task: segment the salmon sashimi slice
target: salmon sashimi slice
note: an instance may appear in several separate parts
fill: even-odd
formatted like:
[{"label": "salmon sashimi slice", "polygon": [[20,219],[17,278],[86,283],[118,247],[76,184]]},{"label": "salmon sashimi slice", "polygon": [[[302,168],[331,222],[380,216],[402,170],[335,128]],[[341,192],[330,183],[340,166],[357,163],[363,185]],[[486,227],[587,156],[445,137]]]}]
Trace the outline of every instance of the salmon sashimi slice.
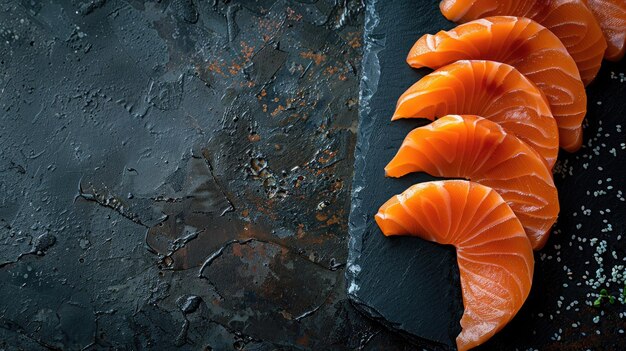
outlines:
[{"label": "salmon sashimi slice", "polygon": [[506,63],[513,66],[535,84],[545,95],[548,100],[551,110],[559,128],[559,144],[565,151],[576,152],[582,144],[582,122],[585,116],[587,107],[587,96],[575,63],[558,38],[548,30],[530,19],[502,16],[496,16],[466,23],[448,31],[441,31],[435,35],[425,34],[415,43],[408,56],[407,61],[413,68],[428,67],[435,69],[461,59],[482,59]]},{"label": "salmon sashimi slice", "polygon": [[434,176],[452,178],[465,178],[492,188],[497,191],[513,210],[523,226],[534,249],[538,250],[544,246],[548,238],[550,229],[557,219],[559,209],[558,194],[550,171],[546,163],[536,151],[512,134],[508,134],[497,124],[481,117],[451,115],[445,116],[426,126],[414,129],[408,134],[397,153],[385,168],[386,175],[390,177],[400,177],[412,172],[425,172]]},{"label": "salmon sashimi slice", "polygon": [[460,275],[464,312],[460,322],[462,330],[456,339],[458,350],[467,350],[483,343],[501,329],[515,316],[528,296],[532,282],[534,263],[532,248],[520,222],[511,209],[498,193],[491,188],[475,183],[462,180],[449,180],[420,183],[412,186],[402,193],[391,198],[378,211],[375,220],[385,235],[413,235],[429,241],[455,246]]},{"label": "salmon sashimi slice", "polygon": [[542,155],[551,169],[557,158],[559,144],[557,123],[544,96],[536,86],[513,67],[509,65],[492,61],[473,61],[461,60],[439,69],[423,78],[407,90],[399,99],[393,119],[420,117],[432,119],[450,114],[464,114],[479,115],[499,124],[508,132],[513,134],[526,142]]},{"label": "salmon sashimi slice", "polygon": [[557,36],[564,45],[576,63],[582,80],[585,85],[589,84],[595,77],[599,71],[604,54],[607,47],[607,43],[598,22],[582,0],[446,0],[440,2],[440,10],[447,19],[462,23],[490,16],[513,16],[530,18],[547,28]]},{"label": "salmon sashimi slice", "polygon": [[626,44],[626,0],[586,0],[587,5],[598,21],[602,30],[608,45],[604,58],[611,61],[619,61],[624,57]]}]

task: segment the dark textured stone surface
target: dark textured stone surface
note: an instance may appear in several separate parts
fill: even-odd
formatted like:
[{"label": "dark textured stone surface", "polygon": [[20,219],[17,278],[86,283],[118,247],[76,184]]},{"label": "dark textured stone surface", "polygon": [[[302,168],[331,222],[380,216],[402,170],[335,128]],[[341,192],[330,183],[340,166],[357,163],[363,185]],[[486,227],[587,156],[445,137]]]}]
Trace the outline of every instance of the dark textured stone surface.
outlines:
[{"label": "dark textured stone surface", "polygon": [[85,0],[0,0],[0,297],[0,350],[278,350],[402,350],[410,347],[403,340],[358,313],[347,299],[344,272],[347,253],[347,227],[357,114],[362,37],[362,5],[359,1]]},{"label": "dark textured stone surface", "polygon": [[[366,5],[364,56],[360,106],[360,123],[356,148],[352,210],[350,216],[350,249],[347,267],[348,292],[358,308],[388,327],[399,332],[418,345],[431,349],[454,348],[454,339],[459,332],[462,303],[454,250],[413,238],[385,238],[376,225],[373,216],[385,201],[414,183],[433,179],[425,174],[416,174],[398,179],[385,179],[383,169],[410,130],[428,122],[424,120],[389,122],[397,99],[414,81],[431,71],[426,69],[414,70],[405,63],[406,53],[420,35],[454,27],[439,14],[438,0],[414,1],[410,2],[371,0]],[[490,350],[586,350],[624,350],[624,317],[626,309],[623,302],[609,303],[605,297],[600,307],[589,306],[603,287],[615,298],[624,292],[624,276],[612,280],[611,269],[624,270],[625,253],[626,204],[623,200],[626,165],[624,161],[625,137],[622,129],[626,107],[622,101],[626,95],[625,63],[605,63],[596,80],[588,88],[589,108],[583,149],[574,154],[561,153],[555,169],[555,181],[560,193],[561,215],[547,246],[537,254],[533,287],[527,302],[513,321],[491,340],[477,349]],[[596,278],[598,271],[607,278],[601,286],[594,287],[589,279]],[[599,253],[597,244],[591,244],[593,239],[606,242],[606,252]]]}]

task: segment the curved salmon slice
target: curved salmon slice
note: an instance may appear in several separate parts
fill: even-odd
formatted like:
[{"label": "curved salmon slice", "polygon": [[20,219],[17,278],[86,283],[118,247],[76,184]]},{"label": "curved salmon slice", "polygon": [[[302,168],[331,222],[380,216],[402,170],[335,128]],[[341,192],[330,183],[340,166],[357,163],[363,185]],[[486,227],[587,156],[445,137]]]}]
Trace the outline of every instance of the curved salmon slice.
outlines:
[{"label": "curved salmon slice", "polygon": [[558,124],[560,146],[567,151],[576,152],[582,144],[582,129],[581,125],[586,113],[587,97],[575,63],[558,38],[548,30],[532,20],[516,17],[498,16],[478,20],[457,26],[449,31],[441,31],[435,35],[425,34],[415,43],[408,56],[407,61],[413,68],[425,67],[436,68],[463,59],[482,59],[506,63],[513,66],[535,84],[545,95],[548,100],[552,113]]},{"label": "curved salmon slice", "polygon": [[399,99],[393,119],[420,117],[432,119],[450,114],[464,114],[479,115],[499,124],[506,130],[526,142],[542,155],[551,169],[557,158],[559,144],[557,124],[543,95],[537,87],[513,67],[506,64],[490,61],[470,61],[462,60],[439,69],[423,78],[407,90]]},{"label": "curved salmon slice", "polygon": [[415,129],[408,134],[397,153],[385,168],[388,177],[400,177],[412,172],[423,172],[440,177],[465,178],[492,188],[497,191],[510,206],[522,224],[532,244],[533,248],[537,250],[543,247],[548,238],[550,229],[555,222],[559,211],[558,195],[550,171],[541,156],[529,146],[513,135],[506,133],[498,124],[477,116],[461,116],[452,115],[445,116],[426,126]]},{"label": "curved salmon slice", "polygon": [[586,0],[587,5],[598,21],[602,30],[608,45],[607,49],[604,56],[606,60],[614,61],[618,61],[622,59],[626,50],[626,1],[622,0]]},{"label": "curved salmon slice", "polygon": [[414,185],[401,194],[395,196],[382,205],[375,218],[384,235],[413,235],[429,241],[456,246],[464,309],[460,323],[463,329],[456,339],[458,350],[467,350],[483,343],[501,329],[515,316],[528,296],[531,286],[534,267],[534,259],[530,243],[519,221],[510,208],[492,188],[462,180],[450,180],[421,183]]},{"label": "curved salmon slice", "polygon": [[440,4],[441,11],[446,18],[455,22],[466,22],[490,16],[513,16],[530,18],[547,28],[559,38],[575,61],[578,67],[583,82],[586,86],[594,79],[600,68],[607,44],[598,22],[582,0],[479,0],[443,0]]}]

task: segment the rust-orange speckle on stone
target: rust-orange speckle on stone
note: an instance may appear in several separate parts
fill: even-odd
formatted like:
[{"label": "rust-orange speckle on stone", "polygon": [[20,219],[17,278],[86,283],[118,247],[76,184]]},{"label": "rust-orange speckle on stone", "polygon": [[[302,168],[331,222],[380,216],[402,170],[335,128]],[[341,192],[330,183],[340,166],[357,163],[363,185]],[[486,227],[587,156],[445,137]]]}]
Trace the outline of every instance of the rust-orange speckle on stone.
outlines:
[{"label": "rust-orange speckle on stone", "polygon": [[241,52],[245,60],[245,62],[249,62],[253,56],[254,54],[254,48],[253,46],[249,46],[246,42],[242,41],[240,43],[242,50],[241,48]]},{"label": "rust-orange speckle on stone", "polygon": [[327,75],[332,75],[338,72],[339,70],[339,68],[334,66],[329,66],[324,69],[324,74]]},{"label": "rust-orange speckle on stone", "polygon": [[274,117],[280,113],[281,112],[285,110],[285,107],[281,105],[278,105],[278,106],[271,114],[272,117]]},{"label": "rust-orange speckle on stone", "polygon": [[261,90],[261,91],[257,96],[257,98],[259,101],[262,100],[263,97],[267,96],[267,92],[265,88]]},{"label": "rust-orange speckle on stone", "polygon": [[318,212],[316,215],[316,219],[321,222],[326,221],[328,219],[328,215],[327,215],[323,213]]},{"label": "rust-orange speckle on stone", "polygon": [[261,136],[259,134],[253,133],[248,136],[249,141],[253,142],[257,142],[261,140]]},{"label": "rust-orange speckle on stone", "polygon": [[236,63],[232,63],[230,67],[229,66],[229,71],[231,75],[235,75],[239,73],[242,67],[242,66]]},{"label": "rust-orange speckle on stone", "polygon": [[304,224],[300,223],[299,225],[298,223],[298,227],[296,232],[296,236],[298,239],[302,239],[305,235],[306,233],[304,229]]},{"label": "rust-orange speckle on stone", "polygon": [[362,46],[361,39],[361,34],[358,32],[351,32],[348,36],[349,39],[348,44],[350,46],[355,49],[357,49],[361,47]]},{"label": "rust-orange speckle on stone", "polygon": [[287,7],[286,11],[287,13],[287,19],[295,21],[299,21],[302,19],[302,15],[296,13],[291,7]]},{"label": "rust-orange speckle on stone", "polygon": [[320,164],[325,164],[329,162],[336,156],[337,152],[335,151],[327,150],[323,150],[322,155],[321,154],[318,158],[318,162],[322,163]]},{"label": "rust-orange speckle on stone", "polygon": [[308,51],[300,53],[300,56],[304,58],[313,60],[316,65],[319,65],[326,60],[326,56],[323,54],[319,53],[315,53],[312,51]]},{"label": "rust-orange speckle on stone", "polygon": [[216,61],[213,61],[208,64],[207,69],[211,72],[216,73],[222,76],[225,76],[220,63]]},{"label": "rust-orange speckle on stone", "polygon": [[326,221],[326,223],[328,226],[339,223],[340,222],[340,218],[335,215],[334,214],[331,218]]}]

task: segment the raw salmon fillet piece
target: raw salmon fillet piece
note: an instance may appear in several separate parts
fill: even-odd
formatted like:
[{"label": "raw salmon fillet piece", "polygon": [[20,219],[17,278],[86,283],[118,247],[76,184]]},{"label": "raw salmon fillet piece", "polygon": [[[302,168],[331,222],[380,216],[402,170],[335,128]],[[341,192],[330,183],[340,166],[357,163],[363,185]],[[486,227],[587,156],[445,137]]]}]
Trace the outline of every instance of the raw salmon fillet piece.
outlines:
[{"label": "raw salmon fillet piece", "polygon": [[513,16],[530,18],[552,31],[562,42],[577,64],[583,82],[586,86],[594,79],[600,68],[607,44],[598,22],[582,0],[446,0],[440,2],[441,11],[445,17],[452,21],[462,23],[490,16]]},{"label": "raw salmon fillet piece", "polygon": [[382,206],[375,217],[377,223],[385,235],[410,235],[438,243],[455,246],[460,274],[464,311],[460,322],[462,330],[455,340],[459,351],[467,350],[483,343],[501,329],[515,316],[528,296],[531,286],[534,267],[533,251],[520,222],[506,203],[492,188],[462,180],[449,180],[420,183],[393,197]]},{"label": "raw salmon fillet piece", "polygon": [[599,23],[608,45],[604,58],[611,61],[620,61],[624,56],[626,44],[626,0],[586,0],[587,5]]},{"label": "raw salmon fillet piece", "polygon": [[465,178],[496,190],[509,205],[521,222],[535,250],[542,248],[548,239],[550,229],[557,219],[559,209],[558,194],[552,178],[552,174],[545,162],[537,152],[512,134],[508,134],[497,124],[481,117],[452,115],[445,116],[426,126],[414,129],[408,134],[397,153],[385,168],[388,177],[400,177],[412,172],[425,172],[434,176],[452,178]]},{"label": "raw salmon fillet piece", "polygon": [[415,43],[407,58],[407,62],[414,68],[429,67],[434,69],[462,59],[488,60],[506,63],[514,67],[536,85],[544,94],[548,100],[553,115],[559,128],[559,143],[562,148],[570,152],[577,151],[582,144],[582,122],[585,116],[587,107],[587,96],[575,63],[559,39],[544,27],[529,19],[503,16],[496,16],[466,23],[448,31],[441,31],[435,35],[425,34]]},{"label": "raw salmon fillet piece", "polygon": [[491,61],[473,61],[461,60],[440,69],[426,76],[411,87],[400,97],[392,119],[421,117],[431,119],[451,114],[464,114],[479,115],[499,124],[508,132],[515,135],[527,143],[543,156],[551,169],[557,158],[559,144],[557,124],[545,97],[535,85],[510,65]]}]

